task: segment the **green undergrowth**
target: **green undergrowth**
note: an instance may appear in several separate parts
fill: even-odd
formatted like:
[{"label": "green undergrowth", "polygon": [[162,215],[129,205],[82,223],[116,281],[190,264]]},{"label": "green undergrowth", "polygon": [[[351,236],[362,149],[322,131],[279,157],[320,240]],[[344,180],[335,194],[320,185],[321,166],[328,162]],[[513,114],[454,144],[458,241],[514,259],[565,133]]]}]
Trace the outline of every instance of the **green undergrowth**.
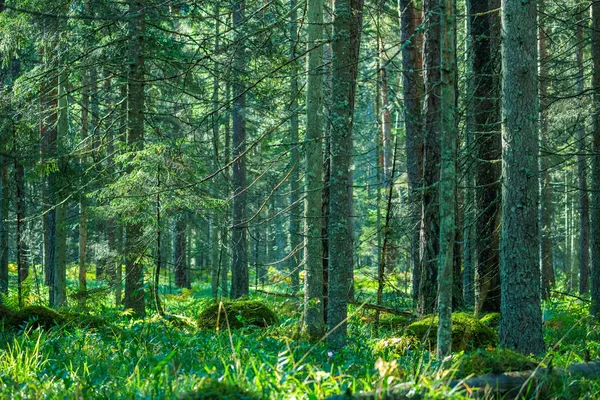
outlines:
[{"label": "green undergrowth", "polygon": [[[453,317],[456,346],[451,368],[442,370],[432,351],[437,327],[435,318],[428,317],[414,321],[382,315],[379,333],[375,335],[372,324],[364,321],[374,316],[363,310],[350,309],[349,338],[345,346],[337,350],[329,347],[326,342],[310,343],[298,333],[301,320],[301,304],[265,296],[242,300],[246,306],[260,304],[271,311],[298,306],[296,316],[278,314],[273,324],[256,329],[258,322],[250,323],[249,317],[237,318],[235,310],[224,303],[229,322],[244,322],[235,329],[213,329],[198,329],[198,321],[203,312],[215,306],[212,301],[199,299],[195,291],[182,295],[165,296],[163,305],[167,314],[161,318],[149,308],[149,316],[143,319],[132,318],[131,313],[110,308],[90,308],[85,312],[74,310],[61,313],[47,324],[33,324],[37,317],[32,315],[15,329],[0,326],[0,398],[171,399],[321,399],[346,392],[381,391],[401,385],[410,388],[411,395],[427,398],[463,398],[462,394],[442,386],[449,380],[488,373],[531,369],[538,365],[562,368],[583,358],[581,347],[584,342],[592,359],[599,359],[598,345],[592,326],[565,326],[587,311],[585,306],[563,303],[546,306],[544,333],[551,352],[536,359],[496,348],[496,333],[471,315],[456,313]],[[597,398],[600,388],[596,382],[578,380],[558,382],[554,390],[557,398]],[[13,318],[19,312],[0,306],[0,316]],[[563,321],[558,325],[547,321]]]}]

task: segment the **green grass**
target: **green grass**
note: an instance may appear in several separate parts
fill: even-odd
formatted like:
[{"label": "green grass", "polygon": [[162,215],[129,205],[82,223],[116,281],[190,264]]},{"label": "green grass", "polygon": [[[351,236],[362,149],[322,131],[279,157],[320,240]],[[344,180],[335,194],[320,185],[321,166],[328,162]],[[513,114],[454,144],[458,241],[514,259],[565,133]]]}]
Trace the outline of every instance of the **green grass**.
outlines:
[{"label": "green grass", "polygon": [[[152,315],[143,320],[132,320],[128,314],[100,304],[88,309],[88,315],[67,314],[68,323],[38,328],[32,321],[23,322],[17,330],[0,329],[0,398],[135,399],[149,398],[230,399],[318,399],[341,393],[383,389],[400,384],[411,386],[429,398],[462,397],[438,385],[452,377],[479,371],[495,371],[508,361],[495,359],[493,350],[481,353],[475,358],[467,353],[458,353],[452,365],[459,366],[462,358],[467,360],[458,374],[454,369],[439,371],[439,361],[423,346],[414,345],[400,354],[390,346],[382,345],[382,339],[398,336],[406,321],[393,327],[381,329],[378,337],[374,336],[371,324],[364,321],[369,312],[351,307],[348,345],[340,351],[332,352],[324,343],[310,344],[300,333],[298,327],[301,310],[299,302],[255,296],[276,311],[280,323],[263,329],[250,325],[231,330],[197,329],[193,324],[175,323]],[[554,366],[562,366],[582,360],[585,348],[593,359],[600,358],[600,338],[586,317],[587,306],[578,301],[559,299],[545,304],[544,336],[551,349],[547,356],[537,359],[547,365],[551,359]],[[211,303],[198,293],[205,293],[206,287],[199,287],[190,292],[163,296],[165,310],[193,322]],[[572,398],[574,392],[592,394],[600,392],[597,382],[578,381],[564,383],[564,398]],[[83,323],[72,323],[80,317]]]}]

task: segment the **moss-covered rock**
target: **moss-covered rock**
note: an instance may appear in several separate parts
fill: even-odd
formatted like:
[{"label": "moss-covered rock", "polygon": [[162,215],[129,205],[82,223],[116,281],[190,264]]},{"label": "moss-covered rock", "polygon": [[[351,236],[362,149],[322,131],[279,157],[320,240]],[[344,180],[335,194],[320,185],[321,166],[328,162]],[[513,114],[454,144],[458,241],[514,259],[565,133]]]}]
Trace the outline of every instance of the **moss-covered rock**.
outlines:
[{"label": "moss-covered rock", "polygon": [[403,356],[407,354],[410,350],[419,349],[423,346],[420,340],[413,336],[402,336],[404,337],[390,338],[386,338],[379,340],[374,346],[375,354],[386,350],[391,352],[397,356]]},{"label": "moss-covered rock", "polygon": [[495,329],[499,327],[500,319],[501,314],[496,312],[492,313],[489,313],[484,315],[480,318],[480,322],[481,322],[488,327]]},{"label": "moss-covered rock", "polygon": [[262,302],[254,300],[239,300],[230,302],[218,303],[214,303],[201,312],[196,323],[200,329],[206,329],[217,328],[226,329],[228,325],[234,329],[248,326],[267,327],[278,323],[278,318],[272,310]]},{"label": "moss-covered rock", "polygon": [[12,309],[5,305],[1,303],[0,304],[0,321],[5,321],[13,317],[15,313]]},{"label": "moss-covered rock", "polygon": [[[452,347],[453,351],[462,351],[471,349],[484,348],[497,345],[497,336],[493,329],[486,326],[472,315],[464,313],[452,313]],[[420,341],[425,341],[432,349],[436,345],[438,322],[438,317],[429,315],[409,325],[406,329],[406,336],[412,336],[416,338]]]},{"label": "moss-covered rock", "polygon": [[204,385],[195,392],[191,393],[186,393],[179,396],[179,399],[184,400],[257,400],[259,398],[244,390],[239,387],[216,381],[210,381]]},{"label": "moss-covered rock", "polygon": [[489,373],[496,373],[532,370],[536,368],[538,364],[531,358],[507,349],[479,349],[473,352],[465,354],[457,361],[457,371],[455,375],[456,378],[463,378],[472,375],[477,376]]}]

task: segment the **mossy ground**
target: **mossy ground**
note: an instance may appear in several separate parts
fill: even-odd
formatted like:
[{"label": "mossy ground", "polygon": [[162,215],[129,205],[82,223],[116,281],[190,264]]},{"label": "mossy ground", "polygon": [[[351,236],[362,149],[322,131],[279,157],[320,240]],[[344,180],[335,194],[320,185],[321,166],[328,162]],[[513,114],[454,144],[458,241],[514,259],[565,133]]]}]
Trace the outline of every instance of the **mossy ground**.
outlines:
[{"label": "mossy ground", "polygon": [[254,300],[239,300],[233,301],[214,303],[201,312],[197,321],[197,326],[201,329],[228,328],[235,329],[249,326],[262,327],[266,327],[274,325],[278,323],[278,319],[274,312],[267,305],[260,301]]}]

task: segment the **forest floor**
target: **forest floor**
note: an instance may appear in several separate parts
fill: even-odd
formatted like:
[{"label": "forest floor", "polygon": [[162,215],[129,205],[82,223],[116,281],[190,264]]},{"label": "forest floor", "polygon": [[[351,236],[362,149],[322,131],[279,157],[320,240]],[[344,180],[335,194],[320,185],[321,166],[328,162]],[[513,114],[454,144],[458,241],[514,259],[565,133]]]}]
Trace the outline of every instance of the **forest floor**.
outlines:
[{"label": "forest floor", "polygon": [[[58,325],[48,329],[34,328],[35,321],[29,321],[12,330],[0,324],[0,398],[136,399],[140,398],[242,399],[321,399],[346,392],[381,391],[400,385],[423,398],[462,398],[465,394],[442,385],[460,374],[479,374],[506,368],[505,362],[494,359],[494,346],[475,350],[470,343],[442,367],[423,340],[403,341],[408,319],[383,313],[377,335],[374,330],[374,312],[354,305],[350,310],[348,343],[341,351],[331,351],[324,342],[310,344],[299,330],[302,307],[297,299],[261,294],[251,296],[274,308],[280,324],[265,328],[247,327],[239,329],[197,329],[194,324],[199,314],[210,305],[207,296],[208,286],[203,284],[177,294],[162,295],[165,310],[174,317],[167,319],[151,316],[143,320],[132,319],[128,313],[114,309],[107,298],[90,299],[87,313],[95,317],[89,325]],[[558,368],[577,362],[600,358],[600,333],[587,317],[587,301],[565,296],[544,303],[544,335],[550,351],[544,356],[526,359],[530,364]],[[573,398],[600,398],[600,383],[582,380],[565,380],[552,397]]]}]

